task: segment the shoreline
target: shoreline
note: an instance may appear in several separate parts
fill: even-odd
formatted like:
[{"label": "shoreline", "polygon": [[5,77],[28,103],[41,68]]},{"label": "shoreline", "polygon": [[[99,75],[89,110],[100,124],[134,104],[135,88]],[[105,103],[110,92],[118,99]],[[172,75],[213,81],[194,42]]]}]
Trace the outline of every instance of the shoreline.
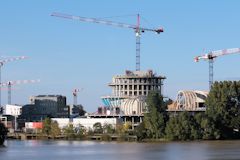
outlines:
[{"label": "shoreline", "polygon": [[[7,138],[5,140],[46,140],[55,141],[59,140],[70,141],[84,141],[103,142],[128,142],[147,143],[171,143],[178,142],[176,143],[182,142],[180,143],[197,142],[209,142],[228,141],[240,141],[240,139],[233,139],[209,140],[200,139],[198,140],[170,140],[162,138],[160,139],[147,139],[139,140],[138,141],[137,136],[121,135],[110,135],[106,134],[100,135],[95,135],[79,137],[73,137],[61,136],[53,137],[45,135],[32,135],[21,133],[21,135],[11,136],[7,136]],[[4,142],[3,145],[0,145],[1,146],[4,146]]]}]

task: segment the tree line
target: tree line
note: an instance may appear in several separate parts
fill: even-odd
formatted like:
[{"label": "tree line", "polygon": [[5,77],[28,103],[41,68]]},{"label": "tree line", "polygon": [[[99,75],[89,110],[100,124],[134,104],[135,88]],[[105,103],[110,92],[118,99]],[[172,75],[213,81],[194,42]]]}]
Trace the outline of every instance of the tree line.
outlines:
[{"label": "tree line", "polygon": [[166,111],[167,107],[167,103],[163,101],[163,97],[156,92],[152,92],[148,95],[146,103],[147,103],[148,112],[144,114],[144,119],[143,123],[136,128],[135,132],[139,140],[148,139],[154,139],[177,140],[199,140],[201,139],[206,140],[229,139],[240,139],[240,81],[226,81],[222,82],[215,82],[212,87],[207,98],[205,103],[206,107],[206,112],[197,113],[193,113],[187,112],[171,113],[171,114]]},{"label": "tree line", "polygon": [[124,140],[125,136],[128,136],[131,125],[130,123],[118,124],[116,126],[106,123],[102,125],[99,121],[92,125],[94,126],[91,128],[86,128],[80,124],[79,123],[76,127],[72,124],[71,123],[61,129],[56,121],[51,120],[50,118],[46,118],[43,122],[43,128],[38,131],[38,134],[47,136],[52,138],[52,139],[60,137],[58,136],[63,136],[68,139],[86,139],[89,137],[87,136],[92,136],[96,135],[101,136],[102,140],[111,140],[110,136],[113,135],[117,135],[120,139],[118,140]]}]

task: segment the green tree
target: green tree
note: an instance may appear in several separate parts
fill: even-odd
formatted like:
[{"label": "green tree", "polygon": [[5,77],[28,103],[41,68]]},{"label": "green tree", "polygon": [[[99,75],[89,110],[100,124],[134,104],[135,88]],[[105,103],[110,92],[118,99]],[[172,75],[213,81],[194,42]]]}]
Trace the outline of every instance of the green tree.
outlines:
[{"label": "green tree", "polygon": [[51,129],[51,119],[49,118],[45,118],[43,122],[43,127],[42,132],[47,135],[50,135]]},{"label": "green tree", "polygon": [[189,140],[200,139],[202,138],[202,134],[200,124],[198,124],[194,116],[187,112],[182,112],[177,115],[170,117],[170,119],[167,124],[165,132],[166,132],[166,138],[170,140]]},{"label": "green tree", "polygon": [[0,122],[0,145],[3,145],[4,142],[8,131],[4,124]]},{"label": "green tree", "polygon": [[42,133],[43,133],[49,136],[55,137],[61,134],[61,131],[59,127],[57,122],[56,121],[52,121],[50,118],[46,118],[43,122],[43,126]]},{"label": "green tree", "polygon": [[141,123],[134,129],[134,133],[137,137],[138,141],[140,141],[146,138],[147,136],[146,129],[144,125],[144,123]]},{"label": "green tree", "polygon": [[103,126],[103,132],[107,134],[113,134],[115,130],[111,124],[109,124],[105,123]]},{"label": "green tree", "polygon": [[61,129],[59,127],[58,123],[55,121],[54,120],[51,124],[51,128],[50,135],[53,137],[55,137],[61,134]]},{"label": "green tree", "polygon": [[87,132],[86,128],[80,124],[79,124],[74,128],[76,135],[76,137],[79,138],[84,138],[82,137],[86,136]]},{"label": "green tree", "polygon": [[216,139],[227,139],[240,138],[240,102],[240,81],[236,82],[236,81],[226,81],[222,82],[215,82],[211,89],[209,94],[206,100],[206,107],[207,105],[206,115],[208,120],[206,120],[205,125],[209,128],[205,128],[205,135],[210,135],[209,137],[210,139],[212,134],[215,140]]},{"label": "green tree", "polygon": [[156,138],[156,139],[160,138],[164,136],[165,125],[167,120],[166,105],[164,104],[162,96],[158,93],[154,91],[148,94],[146,102],[147,106],[147,113],[144,114],[144,126],[145,126],[147,130],[147,134],[149,137],[150,138]]},{"label": "green tree", "polygon": [[65,135],[69,138],[74,138],[76,133],[75,131],[75,127],[74,129],[73,124],[69,124],[67,127],[63,128],[63,131]]},{"label": "green tree", "polygon": [[103,133],[103,129],[101,124],[102,123],[98,122],[94,124],[93,127],[94,133],[98,133],[99,134]]}]

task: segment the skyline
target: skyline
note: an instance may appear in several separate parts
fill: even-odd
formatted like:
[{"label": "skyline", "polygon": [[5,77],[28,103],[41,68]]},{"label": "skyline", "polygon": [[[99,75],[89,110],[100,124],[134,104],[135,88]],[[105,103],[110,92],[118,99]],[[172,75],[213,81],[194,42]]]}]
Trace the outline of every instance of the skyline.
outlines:
[{"label": "skyline", "polygon": [[[83,88],[78,97],[78,102],[84,106],[86,111],[94,112],[101,103],[100,96],[111,94],[111,90],[107,85],[114,75],[122,74],[127,70],[135,70],[135,35],[132,30],[102,25],[55,18],[49,15],[53,12],[60,12],[77,16],[92,17],[116,17],[107,20],[135,24],[137,17],[127,16],[120,18],[114,16],[123,15],[130,15],[139,13],[142,17],[141,26],[153,28],[164,27],[164,32],[159,35],[144,33],[141,38],[141,70],[151,69],[159,75],[166,76],[164,83],[164,95],[174,99],[178,90],[208,90],[208,62],[194,63],[194,57],[202,54],[203,50],[210,51],[222,49],[239,47],[237,40],[239,36],[238,28],[240,24],[237,20],[239,1],[210,1],[192,2],[186,0],[182,2],[166,2],[160,1],[152,3],[148,2],[139,3],[135,0],[131,1],[112,2],[106,0],[99,2],[90,1],[86,2],[52,1],[31,2],[26,0],[22,2],[12,1],[2,2],[0,9],[1,28],[0,33],[0,56],[28,56],[27,60],[12,62],[3,66],[2,71],[2,82],[13,80],[36,79],[41,79],[40,83],[35,84],[19,85],[12,92],[12,103],[28,103],[29,95],[58,94],[67,96],[69,105],[73,100],[71,91],[75,88]],[[218,58],[214,64],[214,80],[239,80],[240,75],[233,68],[240,67],[239,61],[240,55],[232,55]],[[2,90],[2,104],[7,103],[7,92]]]}]

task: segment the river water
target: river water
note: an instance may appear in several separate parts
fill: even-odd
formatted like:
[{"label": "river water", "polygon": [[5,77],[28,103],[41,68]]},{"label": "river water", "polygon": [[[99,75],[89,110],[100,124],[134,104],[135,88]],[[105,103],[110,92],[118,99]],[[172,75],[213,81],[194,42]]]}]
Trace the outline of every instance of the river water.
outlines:
[{"label": "river water", "polygon": [[164,160],[240,160],[240,141],[211,141],[189,142],[179,142],[157,143],[130,143],[106,142],[84,141],[52,141],[30,140],[25,141],[15,140],[8,140],[4,143],[6,147],[0,147],[0,160],[116,160],[149,160],[153,159]]}]

